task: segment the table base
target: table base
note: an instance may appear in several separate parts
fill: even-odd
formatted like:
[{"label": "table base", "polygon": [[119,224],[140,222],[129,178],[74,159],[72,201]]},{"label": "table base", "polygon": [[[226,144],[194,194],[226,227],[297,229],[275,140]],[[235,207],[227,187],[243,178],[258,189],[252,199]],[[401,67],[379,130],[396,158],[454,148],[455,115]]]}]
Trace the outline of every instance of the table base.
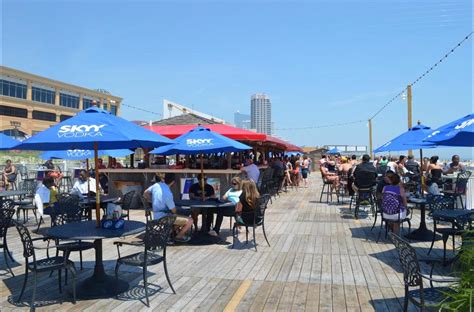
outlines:
[{"label": "table base", "polygon": [[109,275],[103,275],[97,278],[95,275],[88,278],[78,285],[76,292],[76,297],[80,300],[91,299],[95,299],[110,298],[118,295],[128,290],[129,288],[129,283],[125,281],[114,277]]},{"label": "table base", "polygon": [[[433,235],[434,235],[433,231],[430,230],[426,228],[421,227],[404,236],[407,238],[411,240],[430,242],[433,240]],[[435,239],[436,240],[437,240],[441,239],[440,235],[436,234]]]}]

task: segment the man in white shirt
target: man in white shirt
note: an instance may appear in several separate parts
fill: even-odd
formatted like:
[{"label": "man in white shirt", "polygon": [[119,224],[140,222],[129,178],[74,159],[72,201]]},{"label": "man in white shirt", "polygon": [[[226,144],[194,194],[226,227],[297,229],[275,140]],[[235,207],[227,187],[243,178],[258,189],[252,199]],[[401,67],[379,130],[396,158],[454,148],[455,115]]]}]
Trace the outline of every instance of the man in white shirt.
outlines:
[{"label": "man in white shirt", "polygon": [[[175,173],[166,173],[163,180],[163,177],[158,177],[157,181],[144,192],[145,199],[152,203],[153,215],[153,219],[158,219],[171,214],[176,214],[177,212],[174,202],[173,195],[170,188],[175,182]],[[176,216],[175,225],[181,228],[175,239],[176,241],[185,242],[191,239],[185,235],[193,224],[192,218],[180,216]]]},{"label": "man in white shirt", "polygon": [[[81,197],[86,196],[88,195],[89,191],[95,193],[96,189],[96,181],[94,178],[90,177],[88,178],[85,170],[81,170],[80,173],[78,181],[76,181],[71,191],[72,194],[75,194]],[[99,186],[99,190],[101,190],[100,184]]]},{"label": "man in white shirt", "polygon": [[247,159],[246,161],[246,165],[243,167],[242,167],[241,171],[246,172],[248,178],[256,183],[258,181],[260,173],[258,166],[257,166],[254,164],[252,159]]}]

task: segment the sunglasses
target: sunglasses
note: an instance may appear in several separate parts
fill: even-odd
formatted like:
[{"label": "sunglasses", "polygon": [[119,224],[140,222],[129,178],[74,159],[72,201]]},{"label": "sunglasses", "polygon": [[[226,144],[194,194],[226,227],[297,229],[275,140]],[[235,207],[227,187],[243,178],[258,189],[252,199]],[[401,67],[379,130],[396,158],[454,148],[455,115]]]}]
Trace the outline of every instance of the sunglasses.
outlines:
[{"label": "sunglasses", "polygon": [[238,185],[238,183],[234,182],[233,181],[232,185]]}]

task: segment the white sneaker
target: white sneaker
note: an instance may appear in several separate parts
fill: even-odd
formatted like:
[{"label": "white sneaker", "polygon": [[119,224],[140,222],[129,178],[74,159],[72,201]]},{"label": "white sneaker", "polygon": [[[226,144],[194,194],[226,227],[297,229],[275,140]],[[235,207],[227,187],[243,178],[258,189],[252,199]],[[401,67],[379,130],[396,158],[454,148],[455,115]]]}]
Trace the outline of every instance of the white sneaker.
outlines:
[{"label": "white sneaker", "polygon": [[217,237],[219,235],[213,230],[212,230],[207,233],[211,236]]}]

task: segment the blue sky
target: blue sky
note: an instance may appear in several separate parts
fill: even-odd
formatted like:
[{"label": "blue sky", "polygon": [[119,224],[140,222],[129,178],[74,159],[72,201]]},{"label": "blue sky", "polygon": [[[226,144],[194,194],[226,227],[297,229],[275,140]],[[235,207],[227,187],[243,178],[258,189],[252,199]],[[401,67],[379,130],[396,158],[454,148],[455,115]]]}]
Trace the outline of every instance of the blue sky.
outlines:
[{"label": "blue sky", "polygon": [[[472,31],[472,3],[468,0],[386,1],[115,1],[46,1],[2,0],[2,41],[1,58],[4,65],[89,88],[103,88],[123,98],[125,103],[161,113],[163,98],[189,106],[232,122],[234,110],[250,111],[250,96],[257,92],[265,92],[270,96],[273,106],[273,117],[277,129],[306,127],[368,119],[383,105]],[[419,119],[425,124],[436,127],[473,111],[472,38],[413,88],[414,122]],[[276,134],[299,145],[349,144],[368,145],[368,130],[366,122],[341,127],[297,130],[277,130]],[[375,148],[407,129],[406,102],[401,98],[395,101],[373,120]],[[156,119],[160,117],[124,107],[121,115],[128,119]],[[445,157],[452,153],[453,149],[440,149],[433,152]],[[463,156],[472,158],[472,149],[457,149]]]}]

